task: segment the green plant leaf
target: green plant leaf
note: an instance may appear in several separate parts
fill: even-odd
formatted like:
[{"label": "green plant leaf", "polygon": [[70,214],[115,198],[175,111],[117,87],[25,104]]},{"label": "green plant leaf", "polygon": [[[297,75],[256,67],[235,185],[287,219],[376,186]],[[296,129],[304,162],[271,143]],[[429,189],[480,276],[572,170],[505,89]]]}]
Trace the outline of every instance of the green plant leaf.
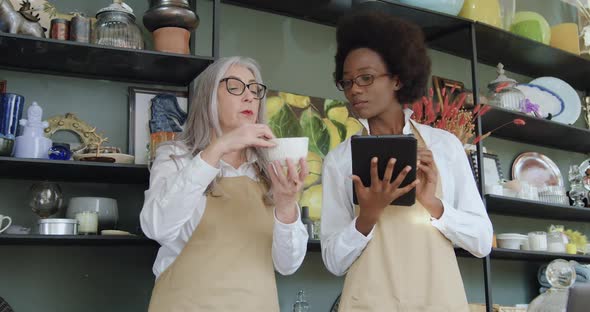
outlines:
[{"label": "green plant leaf", "polygon": [[300,125],[294,112],[290,109],[288,105],[284,105],[278,112],[271,117],[269,121],[269,125],[275,136],[279,138],[292,137],[297,137],[302,136],[302,130]]},{"label": "green plant leaf", "polygon": [[310,107],[302,112],[300,119],[300,124],[303,131],[303,135],[309,137],[309,150],[318,154],[323,158],[328,153],[330,145],[330,138],[327,127],[322,120],[321,116]]}]

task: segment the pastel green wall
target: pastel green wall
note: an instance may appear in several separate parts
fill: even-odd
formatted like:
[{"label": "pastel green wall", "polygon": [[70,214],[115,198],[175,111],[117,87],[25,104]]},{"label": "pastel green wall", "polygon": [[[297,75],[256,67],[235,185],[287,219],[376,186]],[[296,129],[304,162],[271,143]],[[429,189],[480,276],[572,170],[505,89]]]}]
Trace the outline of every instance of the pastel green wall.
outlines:
[{"label": "pastel green wall", "polygon": [[[58,311],[62,312],[101,311],[108,307],[108,311],[145,311],[153,281],[151,266],[155,249],[146,247],[9,246],[0,246],[0,295],[9,301],[17,311]],[[272,89],[329,98],[344,98],[332,83],[333,59],[335,49],[334,28],[276,15],[227,5],[221,5],[221,56],[246,55],[257,59],[261,64],[265,81]],[[110,144],[127,148],[127,83],[71,78],[0,70],[0,77],[8,80],[8,91],[23,94],[28,102],[38,101],[43,107],[47,116],[72,112],[104,132],[110,139]],[[302,267],[296,274],[287,277],[277,276],[281,311],[290,311],[298,289],[306,289],[313,311],[328,311],[341,289],[343,279],[333,276],[325,270],[319,253],[309,253]],[[536,295],[536,270],[539,264],[516,261],[494,261],[492,265],[495,302],[505,304],[526,303]],[[74,196],[102,196],[115,197],[119,202],[122,229],[136,232],[138,225],[137,217],[143,201],[143,188],[135,185],[118,185],[61,183],[66,200]],[[27,190],[34,181],[2,179],[0,183],[0,213],[13,216],[16,224],[32,226],[34,219],[27,205]],[[485,145],[500,157],[504,173],[508,174],[513,159],[521,152],[530,150],[544,153],[556,161],[565,174],[570,163],[580,163],[586,156],[488,138]],[[432,50],[433,74],[465,82],[470,87],[470,65],[468,61]],[[484,302],[482,260],[460,258],[459,262],[470,302]],[[558,221],[492,216],[497,232],[517,231],[522,232],[543,228]],[[196,39],[196,53],[209,56],[211,39],[211,2],[199,1],[198,10],[201,22]],[[110,1],[91,1],[59,0],[54,2],[65,12],[76,9],[94,13]],[[494,67],[478,66],[480,89],[495,77]],[[128,2],[135,10],[141,21],[141,13],[147,9],[147,1],[133,0]],[[588,224],[558,222],[589,233]],[[527,82],[530,78],[512,74],[516,80]]]}]

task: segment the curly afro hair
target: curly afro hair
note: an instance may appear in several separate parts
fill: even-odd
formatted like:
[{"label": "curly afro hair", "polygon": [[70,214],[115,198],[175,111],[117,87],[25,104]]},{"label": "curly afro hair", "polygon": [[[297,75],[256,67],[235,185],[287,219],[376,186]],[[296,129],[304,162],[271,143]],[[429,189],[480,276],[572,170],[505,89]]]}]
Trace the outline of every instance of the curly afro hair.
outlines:
[{"label": "curly afro hair", "polygon": [[337,52],[335,58],[336,68],[334,74],[335,81],[342,79],[344,61],[351,51],[360,48],[368,48],[378,53],[384,61],[390,73],[399,77],[402,87],[397,93],[397,99],[402,104],[412,102],[424,95],[431,68],[431,62],[425,45],[423,32],[418,26],[405,20],[399,19],[387,14],[375,12],[363,12],[346,16],[341,19],[337,28]]}]

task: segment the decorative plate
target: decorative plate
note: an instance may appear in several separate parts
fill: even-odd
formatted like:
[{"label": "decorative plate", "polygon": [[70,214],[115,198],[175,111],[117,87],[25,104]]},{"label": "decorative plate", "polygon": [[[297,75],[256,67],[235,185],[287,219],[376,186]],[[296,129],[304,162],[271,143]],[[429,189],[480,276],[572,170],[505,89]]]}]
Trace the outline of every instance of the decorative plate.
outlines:
[{"label": "decorative plate", "polygon": [[564,109],[564,102],[558,95],[551,91],[541,86],[529,84],[517,84],[516,88],[523,92],[526,98],[530,100],[533,103],[539,105],[540,110],[543,118],[547,118],[550,113],[553,119],[563,113]]},{"label": "decorative plate", "polygon": [[581,113],[581,99],[577,92],[569,84],[562,80],[554,77],[541,77],[530,82],[531,85],[536,85],[544,88],[552,92],[564,101],[564,110],[559,114],[554,116],[553,120],[562,123],[571,125],[577,121]]},{"label": "decorative plate", "polygon": [[548,157],[542,154],[534,152],[527,152],[519,155],[514,162],[512,168],[512,179],[526,182],[533,186],[539,187],[550,186],[564,186],[563,176],[555,163]]}]

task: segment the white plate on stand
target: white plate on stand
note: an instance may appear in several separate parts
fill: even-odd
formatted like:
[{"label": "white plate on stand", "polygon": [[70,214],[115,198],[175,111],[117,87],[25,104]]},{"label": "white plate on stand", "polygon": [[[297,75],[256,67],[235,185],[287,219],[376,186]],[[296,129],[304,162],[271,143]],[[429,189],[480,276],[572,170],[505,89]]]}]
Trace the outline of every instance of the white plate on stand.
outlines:
[{"label": "white plate on stand", "polygon": [[543,118],[547,118],[550,113],[552,116],[552,120],[563,113],[564,109],[565,109],[563,100],[559,96],[553,92],[544,87],[536,85],[530,84],[517,84],[515,87],[521,91],[522,91],[525,96],[525,98],[529,100],[533,103],[539,105],[540,112]]},{"label": "white plate on stand", "polygon": [[530,82],[530,84],[540,86],[552,92],[562,99],[564,103],[564,109],[562,113],[556,116],[551,120],[570,125],[575,123],[581,114],[581,102],[580,97],[576,91],[569,84],[562,80],[554,77],[541,77]]}]

